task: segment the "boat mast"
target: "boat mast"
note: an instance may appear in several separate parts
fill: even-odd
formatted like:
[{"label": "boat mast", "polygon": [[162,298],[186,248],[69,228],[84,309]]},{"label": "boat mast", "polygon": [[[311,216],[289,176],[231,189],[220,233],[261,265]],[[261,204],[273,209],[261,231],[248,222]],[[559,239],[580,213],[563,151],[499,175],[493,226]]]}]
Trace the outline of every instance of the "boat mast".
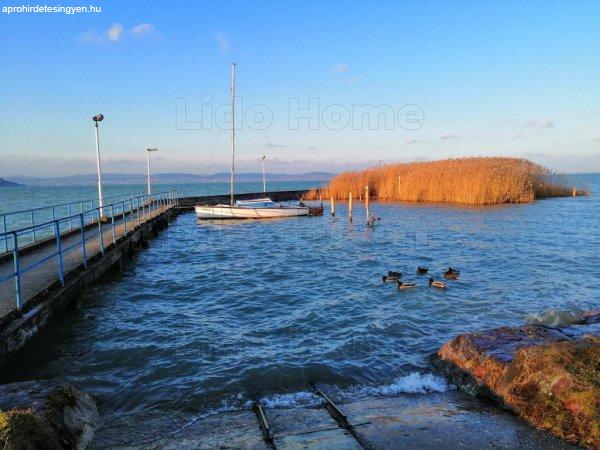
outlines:
[{"label": "boat mast", "polygon": [[234,206],[234,184],[235,162],[235,98],[236,68],[236,64],[232,62],[231,67],[231,151],[232,155],[231,164],[230,192],[230,202],[231,206]]}]

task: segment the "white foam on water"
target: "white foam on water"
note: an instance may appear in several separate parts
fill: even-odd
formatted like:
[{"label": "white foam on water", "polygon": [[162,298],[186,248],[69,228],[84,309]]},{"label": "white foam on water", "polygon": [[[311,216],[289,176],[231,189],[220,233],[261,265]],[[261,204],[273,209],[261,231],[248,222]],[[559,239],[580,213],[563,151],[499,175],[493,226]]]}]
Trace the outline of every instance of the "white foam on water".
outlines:
[{"label": "white foam on water", "polygon": [[[331,398],[343,401],[350,401],[367,397],[395,396],[401,394],[417,394],[442,393],[456,388],[444,378],[431,373],[412,372],[406,375],[396,378],[392,383],[378,386],[353,386],[345,389],[322,387],[325,392],[331,392]],[[260,398],[260,404],[266,408],[285,408],[309,406],[315,406],[320,404],[324,401],[314,393],[304,391],[290,393],[274,394]],[[244,406],[248,408],[252,406],[253,401],[247,401]]]},{"label": "white foam on water", "polygon": [[565,310],[550,309],[540,314],[531,314],[526,317],[526,324],[534,324],[547,326],[551,327],[566,326],[582,322],[583,316],[583,310],[582,310],[576,308],[571,311]]},{"label": "white foam on water", "polygon": [[302,406],[312,406],[320,404],[323,401],[317,395],[304,391],[298,391],[300,392],[281,394],[275,394],[261,398],[260,403],[263,407],[270,408],[280,408]]},{"label": "white foam on water", "polygon": [[354,398],[362,398],[370,396],[394,396],[400,394],[416,394],[439,393],[447,392],[448,390],[455,389],[453,385],[449,384],[445,378],[429,373],[411,372],[413,373],[396,378],[392,383],[379,386],[357,386],[341,392],[345,397]]}]

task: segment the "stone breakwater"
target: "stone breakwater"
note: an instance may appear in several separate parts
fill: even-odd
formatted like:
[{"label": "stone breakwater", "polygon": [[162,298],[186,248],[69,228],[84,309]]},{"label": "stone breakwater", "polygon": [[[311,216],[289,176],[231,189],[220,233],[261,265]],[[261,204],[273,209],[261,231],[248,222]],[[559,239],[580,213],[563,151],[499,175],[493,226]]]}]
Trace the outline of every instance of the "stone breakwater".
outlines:
[{"label": "stone breakwater", "polygon": [[492,398],[536,427],[546,430],[562,438],[589,448],[600,449],[600,309],[584,313],[581,323],[568,326],[552,328],[539,325],[527,325],[515,328],[503,327],[482,332],[459,335],[441,347],[432,359],[433,365],[442,371],[462,390],[470,394]]}]

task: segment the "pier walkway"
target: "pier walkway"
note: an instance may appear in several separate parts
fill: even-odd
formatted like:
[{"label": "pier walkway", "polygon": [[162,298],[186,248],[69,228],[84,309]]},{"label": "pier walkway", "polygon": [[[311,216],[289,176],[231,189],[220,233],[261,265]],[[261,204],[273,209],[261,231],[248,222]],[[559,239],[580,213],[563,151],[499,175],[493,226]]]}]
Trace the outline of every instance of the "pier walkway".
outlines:
[{"label": "pier walkway", "polygon": [[[77,214],[63,217],[38,224],[0,233],[0,241],[4,243],[5,253],[0,254],[0,322],[12,313],[17,313],[27,308],[29,302],[57,284],[62,286],[73,271],[87,267],[88,261],[97,259],[124,238],[154,219],[164,214],[177,204],[176,191],[150,195],[141,195],[99,207],[84,210]],[[31,237],[34,233],[38,235],[52,235],[41,240],[33,241]]]}]

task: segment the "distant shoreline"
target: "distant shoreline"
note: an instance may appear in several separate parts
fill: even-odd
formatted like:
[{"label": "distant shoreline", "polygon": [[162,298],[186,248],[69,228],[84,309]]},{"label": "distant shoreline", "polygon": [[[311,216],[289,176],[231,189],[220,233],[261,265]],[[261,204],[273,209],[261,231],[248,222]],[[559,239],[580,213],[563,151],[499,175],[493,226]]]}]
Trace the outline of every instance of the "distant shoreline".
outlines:
[{"label": "distant shoreline", "polygon": [[[98,182],[96,173],[58,177],[4,176],[5,182],[12,182],[18,185],[37,186],[69,186],[94,185]],[[157,173],[152,175],[152,183],[168,183],[172,184],[193,183],[222,183],[230,181],[230,173],[216,173],[207,175],[184,173]],[[308,172],[295,174],[277,173],[266,173],[266,182],[306,181],[327,182],[336,175],[328,172]],[[103,176],[103,183],[115,185],[124,184],[145,184],[147,180],[147,174],[131,174],[107,173]],[[262,173],[240,173],[235,176],[236,182],[262,182]]]},{"label": "distant shoreline", "polygon": [[7,179],[1,178],[0,179],[0,188],[7,187],[20,187],[25,185],[16,182],[5,180]]}]

